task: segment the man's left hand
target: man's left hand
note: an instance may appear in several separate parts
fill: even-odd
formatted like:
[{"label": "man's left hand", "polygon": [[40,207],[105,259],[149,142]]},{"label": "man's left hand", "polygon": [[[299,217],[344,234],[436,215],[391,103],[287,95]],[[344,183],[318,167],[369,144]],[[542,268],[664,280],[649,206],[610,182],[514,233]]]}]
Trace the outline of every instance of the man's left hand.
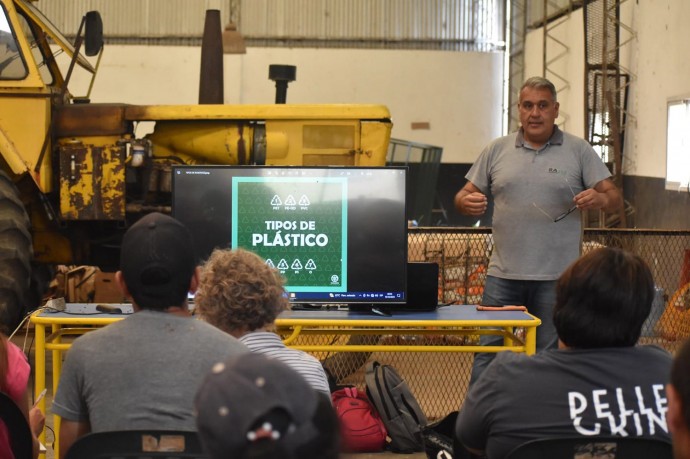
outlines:
[{"label": "man's left hand", "polygon": [[596,184],[594,187],[583,191],[574,197],[573,201],[577,208],[582,210],[591,209],[602,209],[606,212],[615,212],[623,206],[623,199],[619,190],[610,179],[604,179]]},{"label": "man's left hand", "polygon": [[573,201],[577,208],[582,210],[589,209],[601,209],[607,206],[608,200],[608,196],[604,193],[600,193],[595,190],[590,188],[581,192],[574,197]]}]

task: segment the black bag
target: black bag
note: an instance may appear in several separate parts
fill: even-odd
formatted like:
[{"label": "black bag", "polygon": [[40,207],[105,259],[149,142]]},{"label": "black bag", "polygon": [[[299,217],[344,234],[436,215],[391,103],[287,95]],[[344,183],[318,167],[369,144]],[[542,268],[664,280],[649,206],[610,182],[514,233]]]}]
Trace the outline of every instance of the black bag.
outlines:
[{"label": "black bag", "polygon": [[368,362],[366,370],[365,379],[367,394],[379,413],[386,427],[390,441],[389,447],[393,452],[402,453],[425,452],[425,445],[423,431],[428,422],[418,403],[407,385],[394,368],[388,365],[381,365],[377,362]]},{"label": "black bag", "polygon": [[453,411],[443,418],[424,427],[423,432],[426,453],[428,459],[453,459],[455,455],[454,446],[454,430],[458,415],[458,411]]}]

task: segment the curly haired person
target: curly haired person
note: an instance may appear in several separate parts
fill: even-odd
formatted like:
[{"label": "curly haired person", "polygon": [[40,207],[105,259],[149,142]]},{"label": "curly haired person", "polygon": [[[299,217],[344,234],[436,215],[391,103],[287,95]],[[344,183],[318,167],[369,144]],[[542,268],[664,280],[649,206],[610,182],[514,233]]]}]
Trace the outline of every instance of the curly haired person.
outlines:
[{"label": "curly haired person", "polygon": [[278,315],[289,307],[284,288],[284,280],[278,271],[267,265],[261,257],[245,249],[215,249],[203,267],[199,288],[195,298],[196,310],[206,321],[237,338],[251,350],[282,361],[303,376],[313,388],[330,396],[327,376],[320,362],[314,357],[302,351],[286,347],[278,335],[271,331]]}]

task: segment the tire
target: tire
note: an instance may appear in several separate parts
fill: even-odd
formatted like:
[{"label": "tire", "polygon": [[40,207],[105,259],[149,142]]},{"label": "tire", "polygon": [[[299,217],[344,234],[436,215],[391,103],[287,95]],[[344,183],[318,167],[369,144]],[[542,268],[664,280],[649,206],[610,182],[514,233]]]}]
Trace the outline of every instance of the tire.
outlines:
[{"label": "tire", "polygon": [[5,333],[9,333],[15,329],[25,314],[38,305],[28,304],[31,281],[31,262],[33,255],[31,235],[29,231],[30,221],[23,205],[19,197],[18,191],[10,179],[4,172],[0,171],[0,326]]}]

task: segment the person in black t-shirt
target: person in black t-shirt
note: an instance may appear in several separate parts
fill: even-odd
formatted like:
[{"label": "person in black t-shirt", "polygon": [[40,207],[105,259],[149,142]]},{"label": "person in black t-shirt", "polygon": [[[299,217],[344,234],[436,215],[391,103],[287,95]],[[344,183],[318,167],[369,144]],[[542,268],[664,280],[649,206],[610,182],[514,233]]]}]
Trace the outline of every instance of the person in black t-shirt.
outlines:
[{"label": "person in black t-shirt", "polygon": [[649,314],[654,297],[654,282],[649,267],[640,257],[620,249],[600,248],[588,253],[567,268],[557,283],[553,320],[559,339],[559,348],[543,351],[533,356],[508,352],[499,353],[479,379],[470,388],[458,417],[456,435],[461,444],[474,453],[485,453],[492,459],[503,459],[516,447],[525,442],[536,439],[567,436],[595,437],[599,435],[641,436],[670,440],[666,419],[667,401],[665,388],[673,359],[667,351],[655,346],[636,346],[643,324]]}]

